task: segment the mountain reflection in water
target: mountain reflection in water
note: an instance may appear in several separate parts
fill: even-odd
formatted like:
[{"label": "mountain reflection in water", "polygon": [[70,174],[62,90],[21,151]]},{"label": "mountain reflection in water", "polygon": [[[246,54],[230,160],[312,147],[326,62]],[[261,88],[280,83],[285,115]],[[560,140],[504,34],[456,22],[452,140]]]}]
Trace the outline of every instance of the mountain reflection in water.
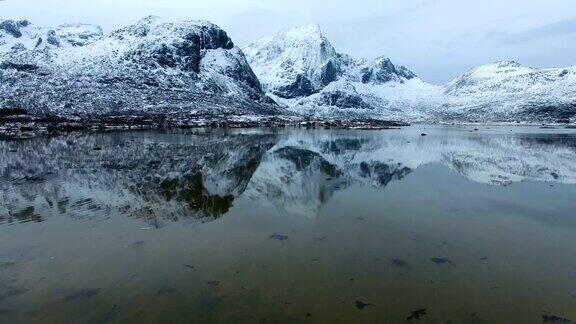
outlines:
[{"label": "mountain reflection in water", "polygon": [[541,129],[537,127],[451,126],[415,126],[383,131],[279,129],[150,131],[78,134],[0,142],[0,323],[224,323],[399,323],[419,321],[430,323],[527,323],[576,321],[576,219],[574,215],[576,191],[576,131],[567,129]]},{"label": "mountain reflection in water", "polygon": [[207,222],[226,215],[238,197],[245,197],[258,204],[273,207],[280,213],[314,217],[334,194],[354,185],[383,189],[393,181],[401,181],[422,165],[440,163],[472,181],[488,185],[505,186],[524,181],[544,181],[552,183],[576,184],[576,137],[574,133],[538,130],[527,132],[521,128],[504,127],[470,132],[471,128],[462,127],[432,128],[425,137],[413,128],[384,131],[287,130],[187,131],[158,131],[107,133],[41,137],[25,140],[0,142],[0,223],[39,222],[62,213],[76,219],[98,219],[117,214],[140,219],[153,226],[162,227],[168,222],[182,221]]}]

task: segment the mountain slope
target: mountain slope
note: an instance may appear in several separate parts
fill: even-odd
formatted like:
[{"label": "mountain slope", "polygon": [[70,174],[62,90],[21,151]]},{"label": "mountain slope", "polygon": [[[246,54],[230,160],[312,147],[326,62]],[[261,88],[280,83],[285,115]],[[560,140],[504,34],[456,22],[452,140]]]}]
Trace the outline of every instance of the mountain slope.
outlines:
[{"label": "mountain slope", "polygon": [[322,33],[318,25],[310,25],[303,27],[285,30],[275,35],[263,38],[243,49],[251,66],[263,84],[263,89],[278,102],[286,106],[293,111],[307,115],[326,117],[375,117],[393,119],[412,119],[421,117],[424,106],[441,94],[441,88],[424,82],[404,66],[396,66],[387,58],[381,57],[371,61],[354,59],[347,55],[338,53]]},{"label": "mountain slope", "polygon": [[576,122],[576,67],[541,69],[523,67],[516,62],[498,62],[476,67],[442,87],[423,81],[407,68],[395,65],[386,56],[372,60],[356,59],[336,51],[317,24],[285,30],[275,35],[264,38],[240,50],[222,29],[208,22],[187,20],[167,20],[151,16],[104,36],[101,27],[84,24],[67,24],[52,28],[36,26],[27,21],[0,20],[0,109],[25,110],[28,114],[75,119],[107,117],[152,116],[165,120],[219,120],[238,117],[289,114],[335,119],[372,118],[413,122]]},{"label": "mountain slope", "polygon": [[148,113],[200,117],[204,116],[277,114],[279,110],[263,93],[260,83],[245,59],[244,55],[222,29],[208,22],[187,20],[169,21],[152,16],[107,35],[103,35],[99,27],[87,25],[64,25],[53,29],[34,26],[26,21],[1,21],[0,26],[0,107],[25,109],[30,113],[44,113],[66,117],[75,116],[121,114],[143,114]]},{"label": "mountain slope", "polygon": [[411,122],[418,121],[451,122],[576,122],[576,67],[544,69],[525,68],[514,62],[498,62],[477,67],[447,84],[440,86],[423,81],[405,67],[394,65],[389,59],[382,57],[371,61],[354,59],[344,54],[338,53],[324,36],[317,24],[283,31],[273,36],[266,37],[244,48],[249,62],[262,82],[264,90],[278,102],[291,110],[302,114],[332,118],[372,117],[382,119],[398,119]]},{"label": "mountain slope", "polygon": [[576,67],[536,69],[522,66],[518,63],[509,61],[483,65],[472,69],[463,75],[453,80],[445,86],[446,99],[443,108],[436,118],[442,119],[508,121],[518,120],[523,121],[568,121],[576,116]]},{"label": "mountain slope", "polygon": [[326,38],[322,35],[318,25],[311,25],[296,29],[287,30],[283,33],[270,37],[264,38],[243,49],[264,86],[265,90],[281,98],[295,98],[309,95],[318,91],[334,80],[340,69],[340,61],[336,52]]}]

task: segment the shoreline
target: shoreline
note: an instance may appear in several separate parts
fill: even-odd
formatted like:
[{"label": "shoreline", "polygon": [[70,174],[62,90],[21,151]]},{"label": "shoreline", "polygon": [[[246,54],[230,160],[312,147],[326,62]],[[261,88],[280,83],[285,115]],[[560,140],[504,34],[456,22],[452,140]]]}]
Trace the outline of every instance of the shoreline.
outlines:
[{"label": "shoreline", "polygon": [[410,124],[401,122],[371,119],[337,120],[312,119],[290,116],[228,116],[224,118],[219,117],[168,119],[163,116],[117,116],[98,118],[90,118],[77,120],[22,116],[13,116],[0,118],[0,140],[7,139],[23,139],[43,135],[55,135],[74,132],[92,132],[125,131],[164,129],[195,129],[206,128],[219,129],[268,128],[280,128],[289,127],[310,128],[372,130],[396,129],[400,127],[409,126]]},{"label": "shoreline", "polygon": [[72,119],[48,116],[10,115],[8,116],[0,116],[0,140],[23,139],[43,135],[55,135],[74,132],[91,132],[128,131],[162,129],[198,129],[202,128],[223,129],[260,128],[283,128],[288,127],[317,129],[384,130],[415,125],[468,126],[501,127],[507,126],[576,129],[576,124],[535,122],[446,122],[422,121],[411,123],[396,121],[372,119],[353,119],[347,120],[325,119],[295,116],[212,116],[196,117],[156,115],[108,116],[97,116]]}]

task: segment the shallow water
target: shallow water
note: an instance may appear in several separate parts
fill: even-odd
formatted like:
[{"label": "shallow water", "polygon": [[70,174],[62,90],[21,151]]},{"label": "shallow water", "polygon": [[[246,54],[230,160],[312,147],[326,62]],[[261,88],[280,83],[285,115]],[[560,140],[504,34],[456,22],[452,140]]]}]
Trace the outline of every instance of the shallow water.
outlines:
[{"label": "shallow water", "polygon": [[319,322],[397,323],[415,320],[430,323],[553,323],[576,318],[576,131],[532,127],[416,126],[382,131],[263,129],[224,131],[146,131],[64,136],[0,142],[0,323],[203,322]]}]

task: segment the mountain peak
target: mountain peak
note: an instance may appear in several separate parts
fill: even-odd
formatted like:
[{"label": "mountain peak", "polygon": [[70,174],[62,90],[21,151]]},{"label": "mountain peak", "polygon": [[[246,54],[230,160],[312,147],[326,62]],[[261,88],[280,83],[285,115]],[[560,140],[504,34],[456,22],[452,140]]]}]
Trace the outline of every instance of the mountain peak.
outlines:
[{"label": "mountain peak", "polygon": [[484,64],[473,68],[472,70],[479,69],[492,69],[511,68],[519,68],[523,66],[519,63],[515,61],[496,61],[490,63]]},{"label": "mountain peak", "polygon": [[322,38],[324,37],[321,30],[319,23],[313,23],[307,25],[296,27],[289,29],[285,30],[280,33],[288,37],[293,38],[317,37]]},{"label": "mountain peak", "polygon": [[291,98],[307,96],[317,92],[326,85],[335,80],[339,72],[339,67],[334,64],[338,55],[328,40],[324,37],[318,24],[310,24],[304,26],[283,30],[273,36],[265,37],[248,46],[243,49],[254,71],[259,77],[267,91],[282,98]]},{"label": "mountain peak", "polygon": [[523,66],[517,62],[513,61],[499,61],[490,63],[478,66],[473,68],[467,72],[464,76],[469,77],[471,76],[485,78],[500,79],[509,75],[513,74],[522,73],[526,73],[531,71],[534,69],[527,67]]}]

